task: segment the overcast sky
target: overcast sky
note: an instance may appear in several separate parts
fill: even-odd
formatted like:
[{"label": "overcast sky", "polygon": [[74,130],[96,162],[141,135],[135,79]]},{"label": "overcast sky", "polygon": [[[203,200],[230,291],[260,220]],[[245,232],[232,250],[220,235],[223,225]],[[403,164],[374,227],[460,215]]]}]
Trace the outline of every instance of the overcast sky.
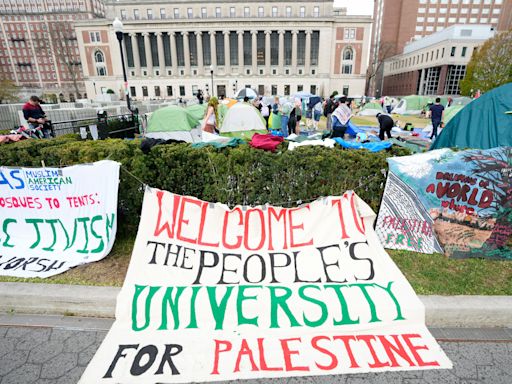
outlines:
[{"label": "overcast sky", "polygon": [[359,15],[368,14],[373,14],[373,6],[374,0],[356,0],[358,1],[350,0],[334,0],[335,5],[338,5],[347,7],[348,14],[355,14]]}]

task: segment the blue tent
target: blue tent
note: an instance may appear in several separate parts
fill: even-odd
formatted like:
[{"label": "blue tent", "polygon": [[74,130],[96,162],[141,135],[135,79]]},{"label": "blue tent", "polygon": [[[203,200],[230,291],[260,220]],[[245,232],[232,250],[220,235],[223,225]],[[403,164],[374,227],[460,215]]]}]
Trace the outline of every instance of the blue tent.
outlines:
[{"label": "blue tent", "polygon": [[512,82],[489,91],[468,104],[451,119],[432,145],[430,149],[437,149],[449,147],[470,148],[488,149],[503,146],[512,146],[512,116],[505,113],[512,109]]}]

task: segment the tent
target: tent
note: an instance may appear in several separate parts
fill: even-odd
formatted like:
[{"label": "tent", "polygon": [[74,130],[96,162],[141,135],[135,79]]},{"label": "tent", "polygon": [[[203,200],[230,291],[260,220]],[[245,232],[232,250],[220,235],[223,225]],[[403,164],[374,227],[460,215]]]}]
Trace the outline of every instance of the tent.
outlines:
[{"label": "tent", "polygon": [[407,96],[401,99],[399,103],[393,108],[392,113],[400,114],[405,115],[419,115],[429,102],[433,102],[434,98],[430,97],[423,96],[411,95],[412,96]]},{"label": "tent", "polygon": [[148,126],[146,132],[146,137],[158,139],[163,139],[167,140],[171,139],[192,142],[200,141],[200,128],[196,128],[198,125],[198,121],[189,113],[187,113],[186,109],[178,106],[166,106],[168,107],[161,108],[152,113],[149,119]]},{"label": "tent", "polygon": [[237,103],[228,110],[225,116],[220,130],[220,134],[226,136],[237,137],[246,139],[250,139],[254,133],[267,133],[265,121],[257,109],[247,103]]},{"label": "tent", "polygon": [[247,97],[252,100],[253,99],[257,98],[258,95],[257,95],[256,91],[250,88],[243,88],[239,90],[235,98],[238,99],[243,99],[246,97]]},{"label": "tent", "polygon": [[457,104],[446,108],[444,112],[444,117],[443,122],[444,120],[445,125],[459,112],[464,108],[464,105],[458,104]]},{"label": "tent", "polygon": [[365,104],[363,108],[358,112],[358,115],[363,116],[376,116],[378,112],[379,113],[383,113],[383,109],[381,104],[376,102],[370,102],[366,104]]},{"label": "tent", "polygon": [[472,148],[486,149],[501,146],[512,146],[512,116],[505,113],[512,109],[512,83],[509,83],[494,89],[484,94],[467,105],[458,113],[452,118],[429,149],[437,149],[449,147]]},{"label": "tent", "polygon": [[192,125],[195,126],[199,125],[204,117],[206,111],[207,105],[208,104],[202,103],[204,104],[199,104],[191,105],[186,107],[186,111],[196,122]]}]

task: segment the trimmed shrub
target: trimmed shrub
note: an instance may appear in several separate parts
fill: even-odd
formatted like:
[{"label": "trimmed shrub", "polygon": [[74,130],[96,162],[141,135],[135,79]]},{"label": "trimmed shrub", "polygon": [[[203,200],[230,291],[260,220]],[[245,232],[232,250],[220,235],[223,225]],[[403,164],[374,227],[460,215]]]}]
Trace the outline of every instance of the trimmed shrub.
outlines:
[{"label": "trimmed shrub", "polygon": [[137,179],[153,187],[214,202],[219,201],[231,206],[238,204],[255,205],[267,203],[289,207],[301,202],[307,202],[321,196],[338,195],[347,190],[353,190],[377,212],[384,187],[385,176],[381,170],[387,170],[386,157],[408,155],[408,150],[397,147],[388,152],[371,153],[361,150],[357,151],[304,146],[288,152],[285,144],[281,144],[276,154],[252,148],[247,144],[232,148],[216,149],[212,147],[193,148],[188,144],[180,143],[156,146],[145,156],[139,149],[140,141],[112,139],[101,141],[82,141],[73,135],[50,140],[29,140],[2,146],[0,150],[0,165],[11,166],[40,166],[43,159],[46,166],[64,166],[108,159],[120,162],[124,168],[120,173],[119,204],[119,230],[132,230],[138,222],[144,188]]}]

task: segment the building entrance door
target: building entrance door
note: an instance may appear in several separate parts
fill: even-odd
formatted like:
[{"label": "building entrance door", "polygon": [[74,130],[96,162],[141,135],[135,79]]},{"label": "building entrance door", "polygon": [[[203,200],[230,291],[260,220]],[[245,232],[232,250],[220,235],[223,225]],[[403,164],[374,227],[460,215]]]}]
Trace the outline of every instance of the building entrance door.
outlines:
[{"label": "building entrance door", "polygon": [[219,98],[224,97],[226,97],[226,86],[224,85],[217,85],[217,95]]}]

